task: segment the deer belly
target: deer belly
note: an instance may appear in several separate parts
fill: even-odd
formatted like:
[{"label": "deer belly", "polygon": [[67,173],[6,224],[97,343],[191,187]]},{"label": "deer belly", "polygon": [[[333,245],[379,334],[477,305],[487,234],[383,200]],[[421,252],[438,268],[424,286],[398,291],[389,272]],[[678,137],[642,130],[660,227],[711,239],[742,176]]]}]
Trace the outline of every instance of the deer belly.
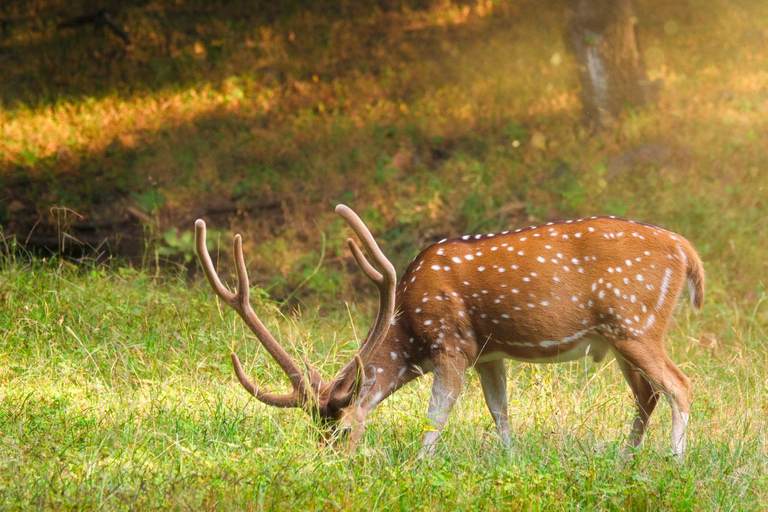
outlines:
[{"label": "deer belly", "polygon": [[588,356],[596,362],[602,361],[610,347],[604,338],[593,331],[587,331],[562,340],[545,340],[537,342],[521,341],[497,341],[493,350],[486,353],[481,353],[478,359],[480,363],[502,358],[508,358],[524,362],[539,363],[555,363],[572,361]]}]

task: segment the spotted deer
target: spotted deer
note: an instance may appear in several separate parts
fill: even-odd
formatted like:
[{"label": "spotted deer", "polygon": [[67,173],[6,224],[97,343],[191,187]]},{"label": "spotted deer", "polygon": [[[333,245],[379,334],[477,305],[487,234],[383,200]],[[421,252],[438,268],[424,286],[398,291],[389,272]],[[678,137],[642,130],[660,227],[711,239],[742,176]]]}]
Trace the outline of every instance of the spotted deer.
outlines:
[{"label": "spotted deer", "polygon": [[237,378],[248,393],[269,406],[302,408],[317,420],[326,439],[344,443],[353,452],[364,432],[366,416],[385,398],[419,376],[431,371],[434,378],[427,416],[432,427],[423,438],[422,456],[430,455],[458,397],[469,366],[478,372],[484,396],[503,444],[510,445],[505,359],[537,363],[565,362],[588,356],[598,363],[610,352],[614,355],[635,397],[636,413],[627,444],[629,449],[639,446],[660,393],[666,396],[672,408],[672,450],[679,458],[684,454],[690,399],[690,381],[665,353],[664,334],[685,280],[689,283],[691,305],[698,311],[704,298],[704,274],[700,258],[683,237],[655,226],[610,216],[552,222],[522,229],[443,240],[423,250],[408,267],[398,285],[394,268],[359,217],[349,208],[340,204],[336,209],[359,238],[370,261],[352,238],[347,241],[357,265],[379,290],[378,316],[356,355],[328,383],[306,362],[303,369],[272,337],[252,309],[249,300],[249,283],[239,234],[234,239],[237,287],[234,293],[221,284],[206,248],[205,221],[196,221],[196,249],[204,271],[217,296],[236,311],[289,378],[293,391],[279,396],[259,389],[246,375],[234,351],[231,356]]}]

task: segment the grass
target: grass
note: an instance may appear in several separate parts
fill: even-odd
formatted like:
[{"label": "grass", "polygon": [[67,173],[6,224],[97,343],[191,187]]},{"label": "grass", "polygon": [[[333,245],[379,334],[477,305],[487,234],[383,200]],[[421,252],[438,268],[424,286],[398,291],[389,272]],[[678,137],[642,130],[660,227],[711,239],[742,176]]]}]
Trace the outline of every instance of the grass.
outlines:
[{"label": "grass", "polygon": [[[580,126],[575,64],[563,46],[564,9],[541,5],[479,2],[389,5],[361,2],[337,12],[324,3],[258,10],[235,1],[219,11],[203,3],[186,2],[187,11],[158,2],[124,3],[123,15],[136,47],[117,59],[121,43],[93,32],[61,32],[31,4],[17,18],[38,21],[7,28],[0,47],[15,65],[4,70],[9,86],[0,90],[0,225],[7,236],[19,226],[66,235],[65,207],[92,222],[133,206],[150,217],[145,265],[99,264],[28,256],[5,245],[0,273],[0,508],[188,508],[501,509],[768,509],[766,422],[768,226],[764,140],[768,139],[765,29],[768,11],[762,2],[712,0],[693,4],[644,3],[640,19],[649,74],[665,82],[658,108],[630,112],[609,131],[591,135]],[[216,303],[207,285],[171,268],[160,272],[149,264],[167,257],[182,264],[190,257],[192,221],[201,214],[219,231],[225,248],[235,230],[242,233],[260,316],[292,354],[304,355],[329,376],[350,358],[372,317],[372,293],[344,250],[345,229],[332,212],[337,202],[349,203],[365,219],[400,272],[422,247],[445,236],[522,226],[568,216],[614,214],[652,222],[685,235],[700,252],[707,271],[707,299],[701,316],[682,306],[669,334],[669,349],[695,386],[688,454],[682,465],[668,459],[669,407],[660,405],[643,451],[630,463],[618,456],[633,413],[630,395],[615,364],[512,365],[510,377],[514,450],[500,450],[474,374],[470,379],[433,460],[417,462],[431,377],[398,392],[375,411],[362,447],[351,461],[317,445],[312,423],[300,412],[268,409],[249,399],[232,377],[227,350],[235,345],[251,375],[273,389],[286,381],[231,313]],[[718,341],[711,349],[698,342],[704,333]],[[232,213],[214,215],[211,204]]]},{"label": "grass", "polygon": [[[527,509],[616,508],[649,509],[758,509],[766,507],[766,402],[765,306],[752,309],[708,303],[701,317],[684,308],[670,334],[671,355],[694,381],[695,396],[687,457],[680,465],[669,457],[669,406],[661,404],[643,451],[630,463],[619,456],[632,414],[631,397],[615,364],[512,365],[509,384],[515,447],[508,454],[499,446],[475,376],[471,376],[434,460],[419,462],[417,458],[431,378],[424,378],[393,396],[375,411],[361,450],[350,460],[316,444],[314,427],[301,411],[269,409],[249,399],[232,377],[225,345],[233,343],[259,381],[273,388],[286,385],[277,367],[254,345],[233,313],[218,306],[204,282],[194,286],[170,277],[159,281],[143,272],[124,268],[86,270],[55,260],[43,262],[6,264],[0,274],[2,337],[0,341],[0,502],[4,508],[224,508],[465,509],[469,507]],[[286,320],[268,302],[259,306],[268,325],[293,352],[306,355],[330,376],[354,351],[353,321],[360,333],[368,316],[338,309],[319,319],[315,309]],[[728,324],[730,330],[714,349],[703,349],[690,334],[700,332],[710,318]]]}]

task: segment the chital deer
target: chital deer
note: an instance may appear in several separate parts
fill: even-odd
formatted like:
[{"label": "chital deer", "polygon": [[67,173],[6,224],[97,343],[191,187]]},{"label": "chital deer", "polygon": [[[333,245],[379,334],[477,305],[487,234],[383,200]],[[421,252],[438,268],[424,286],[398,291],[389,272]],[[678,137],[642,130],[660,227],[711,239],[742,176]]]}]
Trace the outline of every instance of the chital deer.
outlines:
[{"label": "chital deer", "polygon": [[614,354],[635,397],[637,409],[627,447],[638,447],[661,392],[669,399],[672,411],[672,445],[675,455],[684,455],[690,396],[689,380],[668,357],[664,345],[665,330],[685,281],[689,283],[691,303],[698,311],[705,295],[702,263],[693,248],[683,237],[651,225],[610,217],[569,220],[502,233],[467,236],[442,241],[425,249],[410,265],[397,286],[394,267],[382,253],[368,229],[352,210],[341,204],[336,209],[356,233],[371,260],[367,259],[352,238],[347,241],[357,264],[379,290],[379,314],[356,356],[328,383],[308,363],[303,370],[270,335],[249,305],[249,288],[240,235],[235,235],[234,250],[238,283],[236,294],[226,289],[219,280],[205,245],[205,222],[196,221],[196,248],[207,278],[218,296],[237,312],[290,379],[294,391],[283,396],[260,390],[245,374],[235,353],[231,354],[236,376],[247,391],[267,405],[302,408],[324,425],[327,439],[344,437],[353,451],[364,431],[365,416],[386,397],[425,372],[435,373],[427,416],[433,428],[424,436],[422,455],[430,455],[460,392],[467,368],[476,367],[487,404],[504,444],[510,444],[504,358],[541,363],[569,361],[589,355],[595,361],[601,361],[609,350]]}]

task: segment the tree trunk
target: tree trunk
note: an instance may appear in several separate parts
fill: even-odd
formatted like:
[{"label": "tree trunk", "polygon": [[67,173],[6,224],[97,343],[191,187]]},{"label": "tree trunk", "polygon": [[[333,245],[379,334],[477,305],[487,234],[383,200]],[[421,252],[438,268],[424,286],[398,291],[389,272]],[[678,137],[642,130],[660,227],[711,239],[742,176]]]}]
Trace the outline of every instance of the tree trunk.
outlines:
[{"label": "tree trunk", "polygon": [[579,64],[579,73],[582,86],[582,101],[586,120],[597,127],[610,124],[625,107],[655,103],[659,84],[649,82],[636,34],[636,18],[631,0],[573,0],[574,15],[568,26],[568,42]]}]

